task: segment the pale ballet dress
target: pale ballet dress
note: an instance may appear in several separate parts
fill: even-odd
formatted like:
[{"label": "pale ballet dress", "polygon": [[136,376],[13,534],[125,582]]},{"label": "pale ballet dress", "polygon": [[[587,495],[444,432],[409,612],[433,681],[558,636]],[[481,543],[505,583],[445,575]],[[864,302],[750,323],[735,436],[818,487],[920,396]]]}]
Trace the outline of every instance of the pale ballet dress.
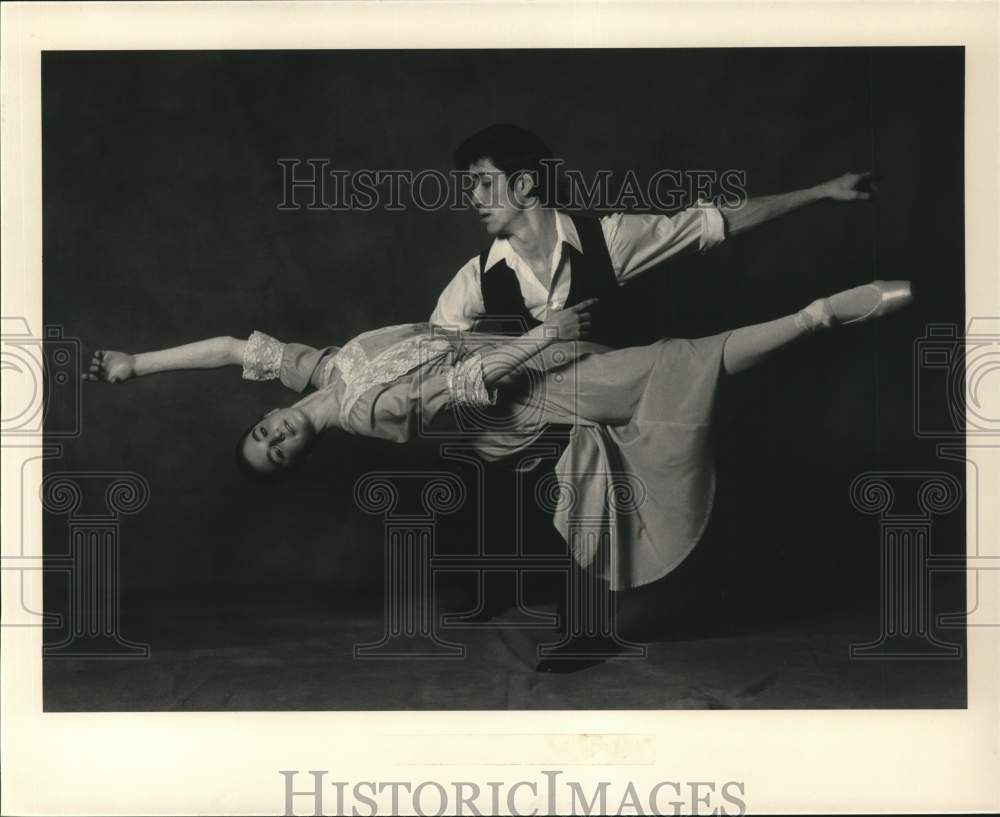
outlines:
[{"label": "pale ballet dress", "polygon": [[253,379],[279,378],[295,391],[337,389],[340,426],[350,433],[404,443],[425,429],[456,434],[485,460],[497,460],[528,448],[551,423],[575,427],[555,469],[561,496],[554,499],[554,521],[578,563],[600,575],[616,590],[639,586],[660,578],[679,565],[699,541],[710,516],[716,483],[710,431],[715,397],[722,370],[722,352],[729,332],[694,340],[668,339],[646,346],[615,350],[583,342],[556,342],[528,362],[514,384],[489,391],[482,382],[482,350],[521,341],[504,336],[449,333],[427,324],[405,324],[362,334],[342,348],[315,349],[298,344],[283,344],[257,331],[251,336],[244,362],[244,378]]}]

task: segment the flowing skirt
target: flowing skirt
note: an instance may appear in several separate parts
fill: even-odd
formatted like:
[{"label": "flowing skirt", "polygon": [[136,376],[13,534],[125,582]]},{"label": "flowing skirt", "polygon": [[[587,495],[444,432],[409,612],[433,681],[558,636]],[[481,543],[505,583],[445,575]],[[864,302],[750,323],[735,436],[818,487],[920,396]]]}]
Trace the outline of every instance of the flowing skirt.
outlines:
[{"label": "flowing skirt", "polygon": [[538,490],[538,500],[549,503],[555,523],[578,563],[600,575],[617,591],[656,581],[679,565],[699,541],[709,521],[714,497],[715,469],[711,435],[712,414],[722,367],[723,348],[730,332],[693,340],[667,339],[648,346],[602,351],[586,343],[578,347],[594,349],[562,362],[550,359],[536,364],[519,388],[502,390],[500,403],[491,412],[495,430],[485,430],[478,442],[481,453],[490,459],[524,446],[526,439],[549,424],[573,425],[573,433],[555,468],[555,480]]}]

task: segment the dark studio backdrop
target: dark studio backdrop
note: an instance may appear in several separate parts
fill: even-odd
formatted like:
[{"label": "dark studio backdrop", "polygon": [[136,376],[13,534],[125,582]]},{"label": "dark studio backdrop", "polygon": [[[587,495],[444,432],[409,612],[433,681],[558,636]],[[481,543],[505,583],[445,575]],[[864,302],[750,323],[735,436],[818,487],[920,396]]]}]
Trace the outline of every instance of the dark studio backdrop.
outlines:
[{"label": "dark studio backdrop", "polygon": [[[637,595],[647,605],[732,626],[760,614],[792,620],[808,611],[867,609],[878,627],[879,539],[877,520],[852,509],[847,489],[856,474],[878,468],[963,471],[935,457],[934,442],[913,436],[913,401],[943,416],[944,392],[915,393],[912,346],[928,323],[963,323],[963,50],[940,48],[578,51],[160,52],[46,53],[43,60],[44,319],[84,342],[84,349],[151,350],[218,335],[246,336],[255,328],[287,341],[338,346],[362,330],[427,319],[443,286],[486,241],[473,215],[456,211],[282,212],[280,158],[327,158],[337,168],[449,169],[451,149],[468,134],[494,121],[514,121],[538,131],[572,168],[646,178],[659,169],[745,170],[751,196],[801,189],[849,170],[871,170],[882,177],[873,203],[822,203],[728,242],[711,254],[674,261],[641,278],[638,319],[650,336],[697,336],[784,315],[818,297],[876,278],[912,278],[920,300],[905,313],[801,343],[727,384],[720,412],[718,491],[712,525],[691,559],[673,574]],[[305,479],[277,487],[248,486],[233,467],[234,440],[263,410],[292,401],[281,385],[245,383],[235,370],[158,375],[114,387],[84,384],[81,433],[49,470],[130,470],[145,475],[153,491],[148,508],[122,522],[122,586],[129,594],[266,593],[306,585],[333,596],[382,592],[382,523],[354,507],[351,486],[364,471],[422,464],[472,476],[462,464],[441,465],[427,446],[412,449],[336,435],[310,461]],[[440,546],[456,551],[475,548],[474,519],[468,510],[441,522]],[[935,523],[935,549],[960,553],[965,545],[962,509]],[[48,552],[65,550],[65,519],[46,517]],[[536,547],[552,547],[548,525],[537,518],[528,526]],[[493,544],[503,548],[510,516],[494,516]]]}]

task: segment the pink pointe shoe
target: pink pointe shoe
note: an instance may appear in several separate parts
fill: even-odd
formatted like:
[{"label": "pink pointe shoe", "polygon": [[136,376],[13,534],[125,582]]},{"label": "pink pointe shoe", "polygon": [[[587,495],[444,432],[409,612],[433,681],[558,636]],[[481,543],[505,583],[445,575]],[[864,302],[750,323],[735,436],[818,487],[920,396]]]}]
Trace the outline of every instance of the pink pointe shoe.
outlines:
[{"label": "pink pointe shoe", "polygon": [[913,299],[910,282],[905,280],[889,281],[876,280],[870,283],[834,294],[828,297],[816,300],[796,315],[796,320],[802,328],[809,331],[857,323],[887,315],[908,305]]}]

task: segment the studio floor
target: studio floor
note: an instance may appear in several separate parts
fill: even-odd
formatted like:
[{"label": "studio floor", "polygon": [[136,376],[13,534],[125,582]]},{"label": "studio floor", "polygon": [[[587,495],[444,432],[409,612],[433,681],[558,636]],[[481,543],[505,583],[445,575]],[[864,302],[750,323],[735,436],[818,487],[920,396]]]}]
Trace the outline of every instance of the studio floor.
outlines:
[{"label": "studio floor", "polygon": [[[615,709],[950,708],[966,706],[966,675],[964,659],[851,659],[849,645],[873,640],[877,629],[877,609],[848,610],[741,626],[689,627],[682,621],[646,642],[646,658],[615,658],[572,674],[535,673],[533,658],[536,645],[557,640],[555,628],[528,630],[501,626],[514,623],[510,612],[471,629],[442,629],[443,638],[466,647],[462,658],[356,659],[354,645],[379,641],[385,629],[380,601],[331,599],[328,594],[305,590],[298,592],[245,591],[224,597],[142,598],[122,604],[122,634],[150,646],[148,658],[46,658],[44,666],[44,706],[46,711],[85,711]],[[950,630],[946,640],[961,643],[961,630]]]}]

